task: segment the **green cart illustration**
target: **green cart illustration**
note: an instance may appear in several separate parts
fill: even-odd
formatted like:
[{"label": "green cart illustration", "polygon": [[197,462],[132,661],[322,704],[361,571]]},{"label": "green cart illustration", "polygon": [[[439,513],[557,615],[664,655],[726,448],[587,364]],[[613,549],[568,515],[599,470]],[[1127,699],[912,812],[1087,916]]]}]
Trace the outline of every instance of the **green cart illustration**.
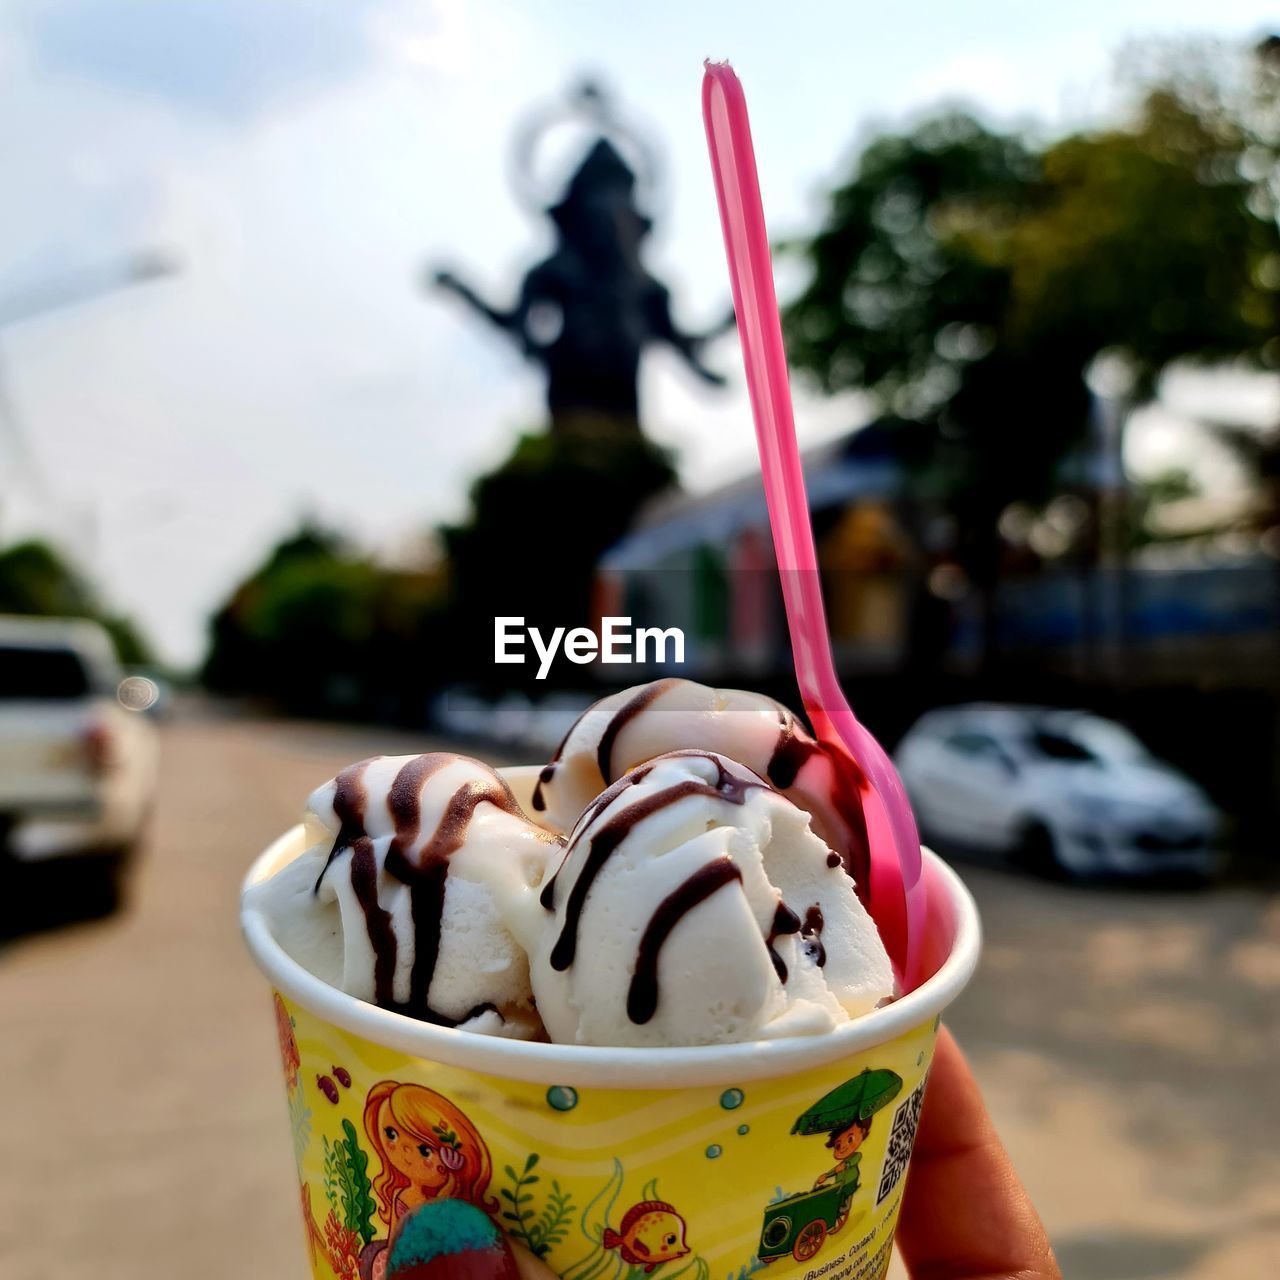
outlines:
[{"label": "green cart illustration", "polygon": [[811,1190],[793,1195],[766,1208],[757,1257],[762,1263],[769,1263],[789,1253],[800,1263],[814,1257],[829,1235],[838,1232],[848,1219],[852,1197],[858,1186],[857,1169],[850,1181],[833,1182]]},{"label": "green cart illustration", "polygon": [[820,1250],[828,1235],[839,1231],[848,1220],[852,1200],[860,1184],[861,1144],[869,1131],[872,1116],[897,1096],[904,1081],[893,1071],[867,1069],[824,1096],[797,1119],[790,1131],[794,1134],[828,1133],[827,1146],[832,1149],[838,1161],[835,1167],[821,1176],[813,1189],[789,1196],[766,1207],[757,1256],[762,1263],[769,1263],[789,1253],[799,1262],[806,1262]]}]

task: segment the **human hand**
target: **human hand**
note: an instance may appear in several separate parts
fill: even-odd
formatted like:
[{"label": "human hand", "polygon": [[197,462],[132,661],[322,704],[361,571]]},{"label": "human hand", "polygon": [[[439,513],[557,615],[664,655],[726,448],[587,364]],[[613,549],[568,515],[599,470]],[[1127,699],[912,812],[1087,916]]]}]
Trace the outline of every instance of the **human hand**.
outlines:
[{"label": "human hand", "polygon": [[1043,1227],[997,1135],[971,1071],[953,1037],[944,1027],[939,1034],[895,1240],[912,1280],[1062,1280]]}]

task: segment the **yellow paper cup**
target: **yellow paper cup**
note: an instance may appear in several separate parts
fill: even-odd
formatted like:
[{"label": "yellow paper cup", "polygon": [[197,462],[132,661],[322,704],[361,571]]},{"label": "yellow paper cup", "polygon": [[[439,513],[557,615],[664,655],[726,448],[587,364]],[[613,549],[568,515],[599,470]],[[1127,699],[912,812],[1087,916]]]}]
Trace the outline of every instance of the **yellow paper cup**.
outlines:
[{"label": "yellow paper cup", "polygon": [[[981,935],[975,905],[957,877],[932,854],[926,854],[933,976],[908,996],[824,1035],[721,1046],[640,1050],[531,1043],[435,1027],[364,1003],[321,982],[284,954],[259,910],[241,908],[247,946],[273,987],[307,1243],[316,1280],[367,1280],[384,1272],[386,1240],[412,1206],[439,1195],[470,1199],[567,1280],[741,1280],[760,1272],[772,1280],[877,1280],[885,1274],[941,1013],[967,983],[977,963]],[[436,1153],[428,1186],[387,1149],[388,1125]],[[278,839],[254,863],[245,886],[262,881],[303,850],[300,826]],[[536,769],[503,771],[519,798],[527,802]]]}]

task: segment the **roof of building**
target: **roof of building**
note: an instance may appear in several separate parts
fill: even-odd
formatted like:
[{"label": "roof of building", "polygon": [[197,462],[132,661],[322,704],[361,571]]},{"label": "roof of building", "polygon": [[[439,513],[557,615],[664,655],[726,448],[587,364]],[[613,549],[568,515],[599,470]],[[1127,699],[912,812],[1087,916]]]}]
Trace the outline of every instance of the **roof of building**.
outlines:
[{"label": "roof of building", "polygon": [[[666,557],[699,545],[722,545],[747,527],[767,528],[767,512],[760,473],[756,471],[701,495],[678,491],[659,496],[644,508],[631,532],[612,547],[601,560],[601,568],[618,570],[652,567]],[[811,511],[818,511],[859,497],[887,495],[896,489],[902,472],[890,439],[890,425],[877,420],[834,440],[804,451],[802,461]]]}]

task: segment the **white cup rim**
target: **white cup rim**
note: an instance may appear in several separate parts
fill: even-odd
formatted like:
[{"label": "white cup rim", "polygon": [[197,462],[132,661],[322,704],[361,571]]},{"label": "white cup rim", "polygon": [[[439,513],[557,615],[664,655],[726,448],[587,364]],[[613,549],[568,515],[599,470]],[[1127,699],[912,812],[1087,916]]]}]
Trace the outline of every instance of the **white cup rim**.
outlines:
[{"label": "white cup rim", "polygon": [[643,1048],[603,1047],[529,1042],[439,1027],[369,1004],[324,983],[291,958],[275,940],[265,914],[246,900],[245,890],[267,878],[301,849],[302,829],[299,825],[284,833],[256,858],[242,885],[241,926],[250,953],[274,988],[317,1017],[353,1035],[416,1058],[495,1076],[541,1084],[640,1089],[726,1085],[781,1076],[819,1067],[891,1041],[938,1016],[956,998],[974,973],[982,945],[977,905],[957,875],[928,849],[922,854],[933,866],[933,883],[946,886],[957,926],[952,948],[944,964],[918,988],[892,1003],[823,1034],[696,1047]]}]

